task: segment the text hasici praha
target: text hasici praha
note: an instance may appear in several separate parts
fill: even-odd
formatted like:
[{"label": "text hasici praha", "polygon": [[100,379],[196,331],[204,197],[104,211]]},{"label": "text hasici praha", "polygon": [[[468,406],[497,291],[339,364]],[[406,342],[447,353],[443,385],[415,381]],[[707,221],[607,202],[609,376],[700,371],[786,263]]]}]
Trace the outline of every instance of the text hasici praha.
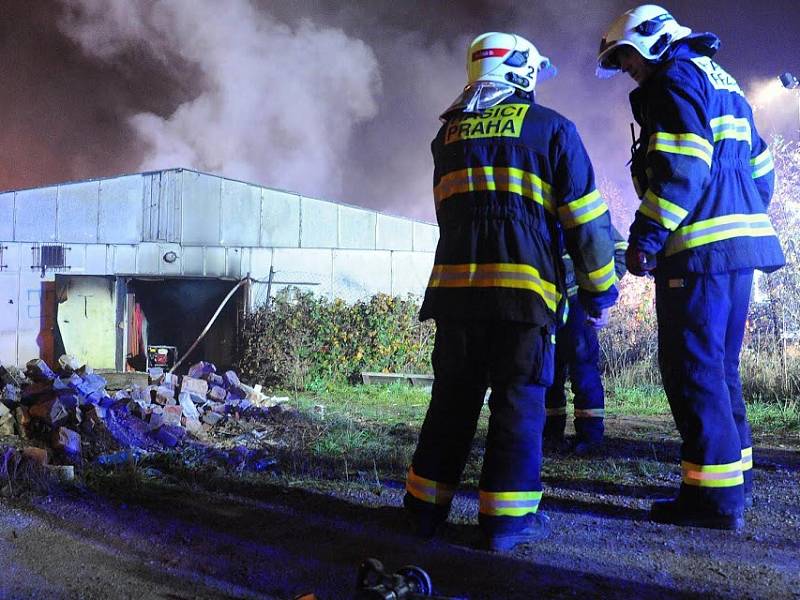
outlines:
[{"label": "text hasici praha", "polygon": [[530,106],[526,104],[506,104],[490,108],[478,115],[461,115],[449,121],[446,132],[445,144],[467,139],[495,137],[519,137],[526,112]]}]

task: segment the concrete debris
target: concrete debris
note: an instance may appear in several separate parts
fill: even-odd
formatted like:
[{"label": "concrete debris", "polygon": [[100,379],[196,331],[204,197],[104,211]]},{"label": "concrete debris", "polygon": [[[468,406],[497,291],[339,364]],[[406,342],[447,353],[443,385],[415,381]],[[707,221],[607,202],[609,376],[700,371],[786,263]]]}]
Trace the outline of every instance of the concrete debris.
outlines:
[{"label": "concrete debris", "polygon": [[[196,448],[207,448],[206,455],[232,468],[259,471],[271,468],[276,464],[275,459],[262,453],[256,454],[244,447],[230,451],[223,456],[209,444],[209,437],[218,427],[227,430],[241,426],[231,424],[266,418],[273,410],[280,411],[289,398],[264,395],[261,385],[248,386],[232,369],[218,375],[216,365],[203,361],[191,366],[183,378],[155,366],[146,373],[97,373],[74,356],[65,354],[60,357],[55,371],[43,359],[33,359],[26,364],[24,372],[14,367],[0,366],[0,436],[16,436],[22,449],[18,457],[48,468],[55,477],[63,481],[71,481],[75,476],[73,465],[82,465],[87,461],[102,465],[116,465],[138,460],[166,450],[180,450],[195,455],[204,455]],[[109,395],[106,376],[121,385]],[[261,443],[264,433],[248,437],[254,443]],[[230,433],[214,434],[219,439],[229,439]]]}]

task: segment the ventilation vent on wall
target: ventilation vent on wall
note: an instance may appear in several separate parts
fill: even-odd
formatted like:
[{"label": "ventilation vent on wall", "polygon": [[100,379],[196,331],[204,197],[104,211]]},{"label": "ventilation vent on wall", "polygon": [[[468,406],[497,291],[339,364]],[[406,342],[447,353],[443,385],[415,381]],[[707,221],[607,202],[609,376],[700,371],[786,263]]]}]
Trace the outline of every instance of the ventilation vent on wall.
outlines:
[{"label": "ventilation vent on wall", "polygon": [[41,269],[42,278],[47,270],[60,270],[71,269],[66,263],[66,251],[70,249],[61,244],[45,245],[37,244],[31,247],[32,253],[32,264],[31,269]]}]

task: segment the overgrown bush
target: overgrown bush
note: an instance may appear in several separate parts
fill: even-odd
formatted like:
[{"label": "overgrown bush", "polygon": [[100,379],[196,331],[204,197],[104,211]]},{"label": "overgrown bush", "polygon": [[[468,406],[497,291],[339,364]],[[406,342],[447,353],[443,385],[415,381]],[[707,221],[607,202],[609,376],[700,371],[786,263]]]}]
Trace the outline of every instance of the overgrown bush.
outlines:
[{"label": "overgrown bush", "polygon": [[[776,137],[771,145],[775,166],[777,184],[769,213],[786,255],[786,266],[772,274],[756,277],[755,296],[750,309],[741,358],[742,383],[745,396],[750,399],[784,401],[800,397],[800,144]],[[621,282],[620,299],[612,315],[612,323],[600,334],[604,374],[608,382],[617,387],[632,387],[638,384],[660,383],[657,365],[657,332],[654,304],[654,290],[652,280],[627,276]],[[621,192],[606,182],[602,194],[609,197],[613,208],[622,206],[619,196]]]},{"label": "overgrown bush", "polygon": [[315,380],[344,381],[356,379],[361,371],[431,373],[430,357],[435,330],[432,322],[420,323],[417,318],[419,305],[412,297],[405,299],[379,294],[366,301],[349,304],[339,299],[331,300],[289,288],[247,318],[243,328],[243,353],[239,367],[245,378],[273,385],[302,389]]}]

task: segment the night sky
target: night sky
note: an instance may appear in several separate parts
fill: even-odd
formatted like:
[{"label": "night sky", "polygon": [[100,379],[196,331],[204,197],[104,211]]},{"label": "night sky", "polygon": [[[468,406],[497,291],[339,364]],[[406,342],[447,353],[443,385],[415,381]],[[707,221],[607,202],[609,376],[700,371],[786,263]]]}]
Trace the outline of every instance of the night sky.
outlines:
[{"label": "night sky", "polygon": [[[537,100],[576,122],[600,178],[620,187],[625,202],[635,203],[626,168],[630,138],[627,95],[634,84],[625,74],[604,82],[594,77],[596,51],[605,28],[632,3],[613,0],[564,0],[551,2],[366,0],[344,3],[309,0],[171,0],[165,3],[154,0],[7,0],[0,5],[0,107],[5,118],[0,134],[0,189],[12,189],[161,168],[188,167],[318,197],[432,221],[430,141],[438,128],[438,116],[465,84],[465,48],[474,35],[493,30],[516,32],[533,41],[559,68],[559,76],[537,89]],[[713,31],[723,39],[716,59],[739,80],[756,108],[756,120],[762,134],[798,135],[798,94],[780,88],[771,98],[761,92],[784,70],[800,74],[800,4],[795,0],[768,0],[754,4],[721,0],[676,0],[665,5],[681,23],[697,31]]]}]

